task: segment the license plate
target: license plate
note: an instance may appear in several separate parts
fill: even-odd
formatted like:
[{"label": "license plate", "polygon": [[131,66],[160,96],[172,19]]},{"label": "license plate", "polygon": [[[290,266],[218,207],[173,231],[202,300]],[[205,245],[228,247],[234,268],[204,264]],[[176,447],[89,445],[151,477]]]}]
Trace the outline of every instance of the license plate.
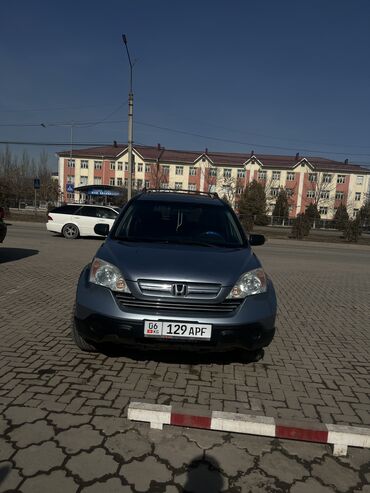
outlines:
[{"label": "license plate", "polygon": [[212,324],[185,323],[177,322],[151,321],[144,321],[144,336],[147,337],[174,338],[181,338],[211,340]]}]

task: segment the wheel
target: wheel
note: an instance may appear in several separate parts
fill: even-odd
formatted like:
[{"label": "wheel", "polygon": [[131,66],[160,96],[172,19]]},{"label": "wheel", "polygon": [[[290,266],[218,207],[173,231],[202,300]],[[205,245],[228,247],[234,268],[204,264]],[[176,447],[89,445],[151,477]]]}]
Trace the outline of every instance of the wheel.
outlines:
[{"label": "wheel", "polygon": [[96,347],[88,342],[79,334],[76,321],[73,316],[72,327],[72,338],[78,348],[85,352],[97,352],[97,351]]},{"label": "wheel", "polygon": [[67,239],[76,239],[79,237],[80,231],[79,233],[79,228],[74,224],[67,223],[63,228],[62,231],[63,236]]}]

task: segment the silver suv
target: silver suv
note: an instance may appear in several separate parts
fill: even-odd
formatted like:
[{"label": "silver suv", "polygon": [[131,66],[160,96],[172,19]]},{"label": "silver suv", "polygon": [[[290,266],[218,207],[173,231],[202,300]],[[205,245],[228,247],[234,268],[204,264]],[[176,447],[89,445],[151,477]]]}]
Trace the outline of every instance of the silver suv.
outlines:
[{"label": "silver suv", "polygon": [[73,337],[79,348],[86,351],[94,351],[99,343],[110,342],[148,348],[169,349],[175,347],[193,351],[199,349],[220,350],[240,348],[255,352],[270,344],[275,332],[276,300],[273,284],[262,268],[258,259],[251,249],[251,245],[262,245],[266,239],[261,235],[251,235],[247,238],[233,210],[215,194],[190,193],[148,190],[134,197],[124,208],[110,231],[108,224],[99,224],[94,228],[97,235],[108,236],[92,261],[82,272],[78,283],[74,316]]}]

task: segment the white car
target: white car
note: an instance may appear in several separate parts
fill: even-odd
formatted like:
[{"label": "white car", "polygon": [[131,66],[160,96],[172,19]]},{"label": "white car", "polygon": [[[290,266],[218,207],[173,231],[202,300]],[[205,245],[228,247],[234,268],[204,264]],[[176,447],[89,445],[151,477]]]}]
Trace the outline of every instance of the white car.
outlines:
[{"label": "white car", "polygon": [[46,224],[47,230],[56,233],[61,233],[66,239],[75,239],[81,236],[100,236],[95,233],[94,228],[96,224],[101,223],[109,224],[110,229],[119,213],[115,208],[108,206],[80,204],[68,204],[55,208],[48,213],[48,220]]}]

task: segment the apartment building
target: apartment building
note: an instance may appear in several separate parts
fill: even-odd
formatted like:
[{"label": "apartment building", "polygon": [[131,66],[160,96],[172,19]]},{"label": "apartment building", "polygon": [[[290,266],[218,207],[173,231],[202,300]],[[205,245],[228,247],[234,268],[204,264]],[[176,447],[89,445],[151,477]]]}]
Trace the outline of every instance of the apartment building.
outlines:
[{"label": "apartment building", "polygon": [[[338,206],[342,203],[346,205],[350,215],[355,216],[370,195],[370,169],[344,161],[340,162],[319,157],[270,155],[258,154],[253,151],[249,154],[202,151],[185,151],[165,149],[159,145],[155,147],[135,146],[133,150],[132,184],[134,189],[150,188],[177,189],[217,192],[221,197],[225,196],[236,208],[244,188],[251,180],[256,180],[264,184],[268,203],[268,214],[272,214],[277,195],[282,188],[286,190],[290,206],[290,216],[294,217],[301,212],[312,202],[317,203],[322,219],[332,219]],[[63,201],[84,201],[86,197],[73,189],[85,185],[106,185],[127,187],[128,173],[128,151],[126,145],[116,145],[75,150],[58,153],[59,182]]]}]

